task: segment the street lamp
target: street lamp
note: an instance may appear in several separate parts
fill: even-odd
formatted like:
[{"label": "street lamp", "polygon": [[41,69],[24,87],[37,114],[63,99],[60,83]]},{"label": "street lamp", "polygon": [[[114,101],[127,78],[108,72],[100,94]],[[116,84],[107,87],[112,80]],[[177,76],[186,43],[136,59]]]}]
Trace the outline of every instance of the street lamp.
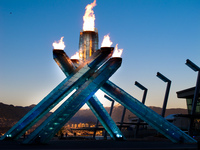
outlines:
[{"label": "street lamp", "polygon": [[190,67],[190,68],[196,72],[196,71],[200,71],[200,68],[198,66],[188,59],[187,59],[185,64]]},{"label": "street lamp", "polygon": [[171,84],[171,80],[170,80],[163,75],[161,73],[157,72],[157,77],[161,79],[162,81],[167,82],[167,86],[165,94],[164,102],[163,103],[163,107],[161,115],[163,118],[165,115],[165,113],[167,104],[169,93]]},{"label": "street lamp", "polygon": [[135,80],[135,85],[142,90],[144,90],[142,102],[144,105],[145,102],[148,89],[146,88],[138,82],[136,81]]},{"label": "street lamp", "polygon": [[192,103],[191,116],[189,128],[189,135],[192,135],[192,130],[194,121],[194,117],[193,116],[195,113],[197,104],[199,91],[200,85],[200,68],[198,66],[188,59],[187,59],[185,64],[189,67],[196,72],[198,71],[198,73],[196,85],[193,99]]},{"label": "street lamp", "polygon": [[[138,82],[136,81],[135,80],[135,85],[142,90],[144,90],[142,101],[143,105],[145,102],[148,89],[146,88]],[[140,117],[137,122],[137,124],[135,132],[135,137],[137,137],[139,126],[141,121]]]}]

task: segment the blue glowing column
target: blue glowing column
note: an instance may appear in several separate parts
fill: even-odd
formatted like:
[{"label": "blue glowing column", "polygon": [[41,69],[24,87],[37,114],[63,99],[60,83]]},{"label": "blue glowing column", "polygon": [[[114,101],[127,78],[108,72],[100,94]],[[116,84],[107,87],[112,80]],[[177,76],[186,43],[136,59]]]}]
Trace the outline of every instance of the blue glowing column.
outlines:
[{"label": "blue glowing column", "polygon": [[197,141],[188,135],[186,134],[177,127],[170,123],[165,119],[161,116],[152,110],[130,95],[110,81],[109,80],[102,86],[101,90],[111,97],[119,103],[124,106],[137,116],[146,122],[159,132],[165,136],[173,142],[178,143],[178,142],[189,143],[196,143]]},{"label": "blue glowing column", "polygon": [[[106,95],[103,96],[108,100],[111,101],[110,114],[109,112],[110,117],[112,114],[114,103],[115,101]],[[104,135],[104,139],[107,139],[107,132],[105,131]],[[97,125],[98,127],[98,124]],[[121,130],[120,129],[120,131],[121,131]]]},{"label": "blue glowing column", "polygon": [[[105,109],[96,96],[94,95],[91,99],[87,101],[87,104],[89,107],[106,130],[111,136],[112,137],[116,140],[119,138],[121,141],[122,137],[116,137],[116,134],[114,133],[120,133],[121,136],[122,134],[121,132],[115,123],[112,119],[111,117]],[[53,53],[54,59],[57,63],[58,65],[65,74],[67,76],[69,76],[71,72],[73,72],[74,69],[75,71],[75,67],[73,63],[66,54],[63,50],[54,50]],[[112,47],[111,49],[113,49]]]},{"label": "blue glowing column", "polygon": [[[90,76],[85,82],[85,83],[80,86],[59,108],[49,117],[33,132],[29,135],[29,137],[22,143],[34,143],[39,138],[40,143],[47,143],[60,129],[63,125],[67,123],[67,121],[71,119],[71,118],[94,94],[108,79],[119,67],[120,67],[122,58],[111,58],[97,71]],[[115,133],[116,137],[121,137],[123,136],[119,134],[121,133]]]},{"label": "blue glowing column", "polygon": [[128,109],[133,113],[146,122],[154,128],[172,141],[176,143],[179,142],[190,143],[194,143],[197,141],[195,140],[186,134],[178,128],[170,123],[155,112],[149,108],[144,105],[136,99],[118,87],[110,81],[108,81],[102,86],[101,90],[103,91],[118,102],[122,105],[126,107]]},{"label": "blue glowing column", "polygon": [[17,123],[0,139],[2,140],[6,138],[13,139],[17,139],[22,135],[30,128],[40,119],[46,114],[54,107],[71,92],[75,89],[83,84],[90,76],[90,74],[94,73],[96,70],[98,68],[107,60],[112,56],[112,52],[114,52],[110,49],[103,49],[94,53],[93,56],[79,66],[69,77],[65,79],[53,90],[41,101],[30,111]]}]

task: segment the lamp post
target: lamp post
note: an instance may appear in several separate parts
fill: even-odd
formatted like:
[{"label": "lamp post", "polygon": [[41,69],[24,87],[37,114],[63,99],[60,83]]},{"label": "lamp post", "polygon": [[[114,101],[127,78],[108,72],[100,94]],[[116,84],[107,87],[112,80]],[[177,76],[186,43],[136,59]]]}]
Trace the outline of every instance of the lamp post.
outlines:
[{"label": "lamp post", "polygon": [[148,89],[146,88],[138,82],[136,81],[135,80],[135,85],[142,90],[144,90],[144,92],[142,101],[143,105],[145,102]]},{"label": "lamp post", "polygon": [[[144,90],[142,101],[143,105],[145,102],[148,89],[146,88],[138,82],[136,81],[135,80],[135,85],[142,90]],[[141,121],[141,120],[139,117],[137,124],[135,132],[135,137],[137,137],[139,126],[139,125]]]},{"label": "lamp post", "polygon": [[196,85],[193,99],[192,103],[191,116],[190,120],[189,129],[188,131],[190,136],[192,136],[193,133],[192,132],[194,120],[194,115],[196,111],[197,101],[198,101],[198,97],[200,86],[200,68],[198,66],[188,59],[187,59],[185,64],[189,67],[196,72],[198,71],[198,73]]},{"label": "lamp post", "polygon": [[161,79],[162,81],[167,82],[167,86],[164,99],[162,112],[161,115],[163,118],[165,115],[165,113],[168,99],[170,88],[171,84],[171,80],[170,80],[163,75],[161,73],[157,72],[157,77]]}]

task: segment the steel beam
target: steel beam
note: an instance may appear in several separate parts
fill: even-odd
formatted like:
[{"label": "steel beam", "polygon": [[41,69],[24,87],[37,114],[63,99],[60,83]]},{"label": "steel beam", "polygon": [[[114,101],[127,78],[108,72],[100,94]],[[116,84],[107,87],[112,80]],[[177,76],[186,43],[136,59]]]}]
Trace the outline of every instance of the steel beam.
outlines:
[{"label": "steel beam", "polygon": [[[145,104],[146,97],[148,89],[139,83],[140,82],[135,81],[135,85],[141,89],[142,90],[144,90],[142,101],[142,104]],[[138,132],[141,120],[142,119],[138,118],[137,124],[135,132],[135,137],[137,137]]]},{"label": "steel beam", "polygon": [[195,90],[192,102],[192,108],[190,113],[191,115],[189,127],[188,131],[189,133],[189,135],[193,136],[194,124],[194,116],[196,112],[196,108],[198,99],[199,98],[198,94],[199,96],[200,84],[200,68],[198,66],[188,59],[187,59],[185,64],[189,67],[196,72],[198,72],[196,84]]},{"label": "steel beam", "polygon": [[171,80],[170,80],[163,75],[161,73],[157,72],[157,77],[161,79],[162,81],[167,82],[167,84],[164,100],[162,110],[161,116],[164,117],[165,117],[165,113],[168,100],[169,93],[171,84]]}]

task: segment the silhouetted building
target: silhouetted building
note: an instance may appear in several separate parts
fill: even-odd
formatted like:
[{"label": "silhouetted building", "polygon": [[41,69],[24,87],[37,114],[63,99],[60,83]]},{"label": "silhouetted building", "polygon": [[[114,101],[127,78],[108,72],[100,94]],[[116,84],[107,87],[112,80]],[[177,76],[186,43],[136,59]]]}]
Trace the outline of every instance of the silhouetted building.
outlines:
[{"label": "silhouetted building", "polygon": [[[177,92],[177,97],[180,98],[185,98],[186,100],[188,112],[189,115],[191,113],[192,105],[192,103],[194,95],[195,87],[191,87],[193,88],[190,88],[180,91]],[[197,102],[196,110],[195,114],[200,114],[200,91],[199,94],[199,98]]]},{"label": "silhouetted building", "polygon": [[[188,114],[184,115],[179,115],[180,117],[187,118],[189,119],[194,118],[194,123],[193,125],[194,129],[192,129],[194,134],[192,135],[200,135],[200,93],[199,91],[197,104],[196,106],[196,110],[194,114],[195,115],[191,115],[192,105],[194,96],[195,88],[196,87],[191,87],[193,88],[190,88],[180,91],[177,92],[177,96],[178,98],[182,98],[186,99],[187,108],[188,112]],[[189,129],[189,126],[188,127]]]}]

